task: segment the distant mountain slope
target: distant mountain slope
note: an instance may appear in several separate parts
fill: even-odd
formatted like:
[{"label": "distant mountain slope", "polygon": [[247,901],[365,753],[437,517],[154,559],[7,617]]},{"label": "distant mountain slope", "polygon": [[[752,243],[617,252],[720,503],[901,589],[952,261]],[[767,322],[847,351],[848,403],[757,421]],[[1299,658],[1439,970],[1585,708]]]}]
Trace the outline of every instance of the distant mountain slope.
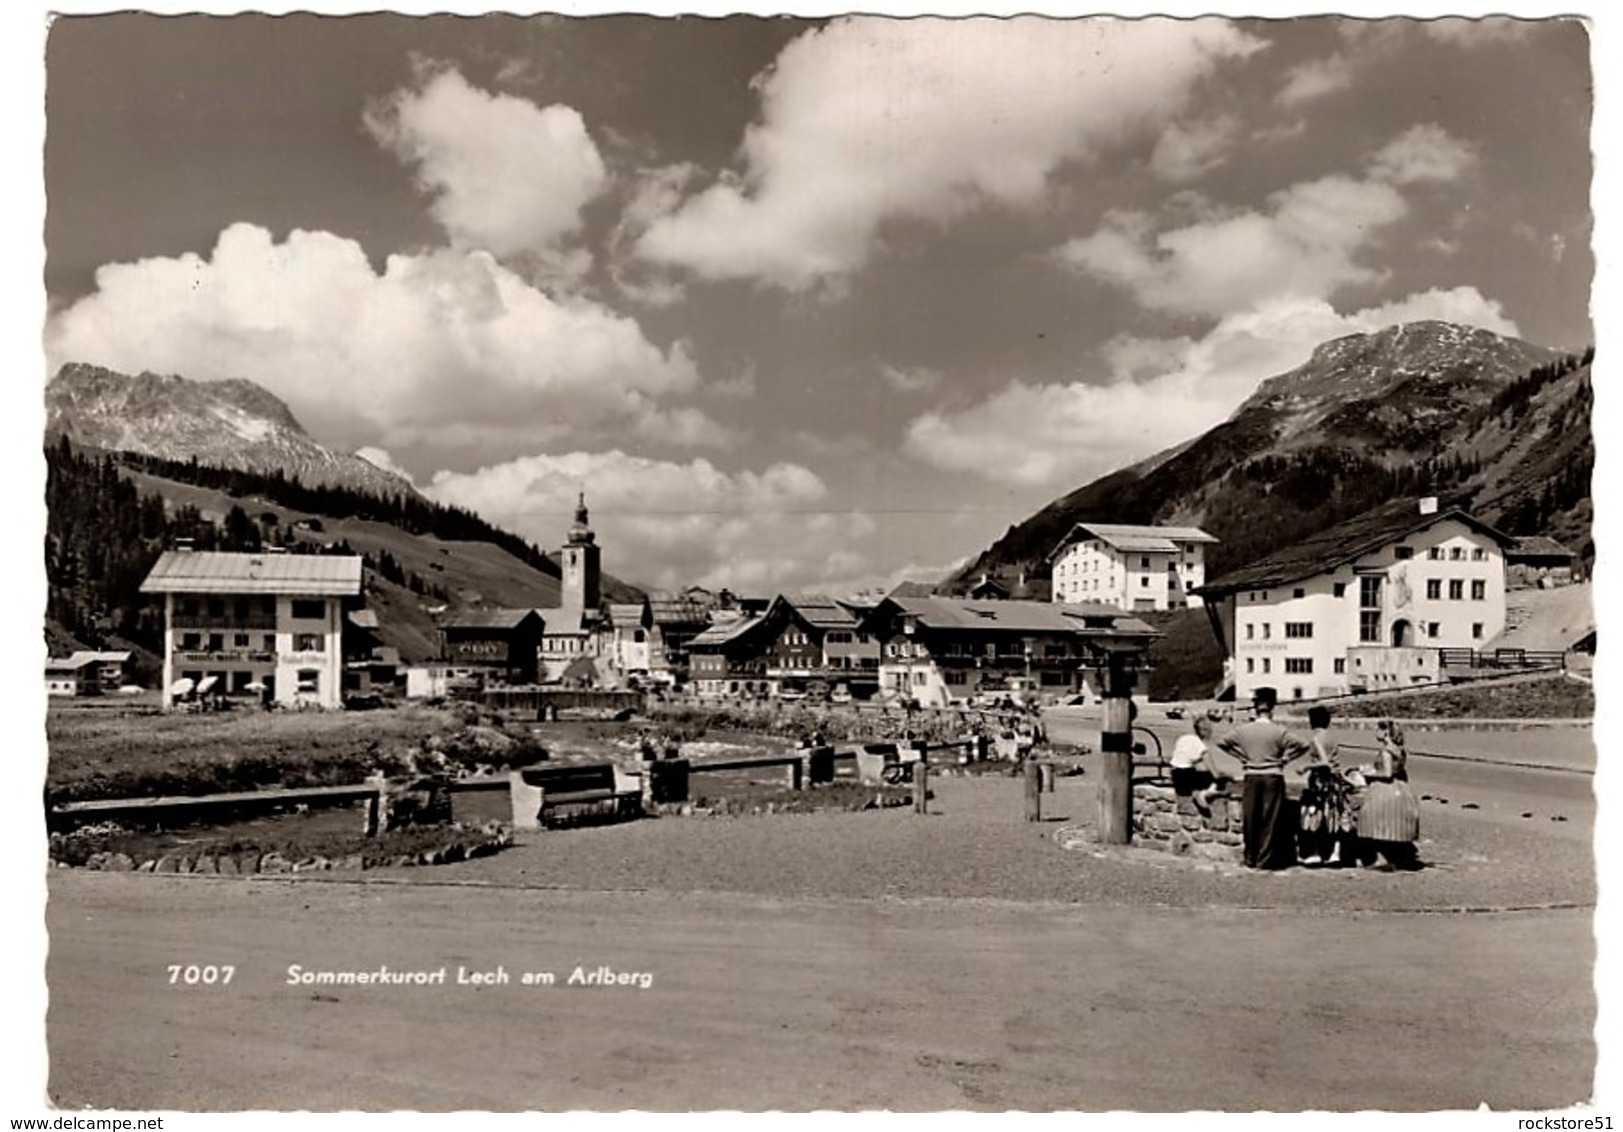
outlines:
[{"label": "distant mountain slope", "polygon": [[1319,347],[1305,365],[1267,380],[1225,421],[1192,441],[1080,487],[1015,526],[945,583],[942,590],[962,593],[984,574],[1005,579],[1047,576],[1046,556],[1077,521],[1198,524],[1222,541],[1210,554],[1208,575],[1216,576],[1352,515],[1403,495],[1438,494],[1465,502],[1484,518],[1517,534],[1548,533],[1591,556],[1589,482],[1595,448],[1589,419],[1591,353],[1579,358],[1486,331],[1438,322],[1418,322],[1334,340]]},{"label": "distant mountain slope", "polygon": [[354,455],[334,451],[313,440],[283,402],[259,385],[243,380],[204,382],[146,373],[134,377],[99,367],[72,363],[63,366],[46,387],[47,440],[67,436],[77,448],[132,452],[183,462],[195,458],[200,464],[267,473],[279,471],[304,483],[347,487],[383,495],[416,494],[409,482]]}]

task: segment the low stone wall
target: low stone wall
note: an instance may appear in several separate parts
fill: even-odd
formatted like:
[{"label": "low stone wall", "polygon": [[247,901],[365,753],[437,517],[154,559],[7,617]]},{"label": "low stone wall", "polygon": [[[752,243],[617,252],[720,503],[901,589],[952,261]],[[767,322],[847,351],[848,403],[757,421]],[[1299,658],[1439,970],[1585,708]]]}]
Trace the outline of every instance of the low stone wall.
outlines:
[{"label": "low stone wall", "polygon": [[1140,847],[1215,860],[1238,861],[1242,856],[1242,811],[1238,797],[1212,799],[1210,818],[1201,814],[1189,798],[1180,798],[1170,786],[1142,783],[1133,785],[1133,842]]},{"label": "low stone wall", "polygon": [[389,854],[368,850],[332,857],[316,855],[294,857],[277,851],[248,850],[232,853],[210,853],[206,848],[193,853],[167,853],[152,857],[136,857],[124,852],[94,852],[79,866],[53,857],[56,867],[77,867],[97,871],[172,874],[226,875],[276,874],[446,864],[491,855],[513,844],[512,832],[497,823],[478,828],[461,828],[449,831],[446,844],[409,853]]}]

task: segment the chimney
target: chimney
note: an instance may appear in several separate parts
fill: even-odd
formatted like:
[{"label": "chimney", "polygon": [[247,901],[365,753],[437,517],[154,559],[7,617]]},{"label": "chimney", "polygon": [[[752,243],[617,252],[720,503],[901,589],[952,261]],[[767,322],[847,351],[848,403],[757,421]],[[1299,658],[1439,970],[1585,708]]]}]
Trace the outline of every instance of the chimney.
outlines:
[{"label": "chimney", "polygon": [[1422,515],[1428,515],[1437,514],[1439,503],[1437,496],[1428,496],[1420,498],[1419,503],[1419,513]]}]

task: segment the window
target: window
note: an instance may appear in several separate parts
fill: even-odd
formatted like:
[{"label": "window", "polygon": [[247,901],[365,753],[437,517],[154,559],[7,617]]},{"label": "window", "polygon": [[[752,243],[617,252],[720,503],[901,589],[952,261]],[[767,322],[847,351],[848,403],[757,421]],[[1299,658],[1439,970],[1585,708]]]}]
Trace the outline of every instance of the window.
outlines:
[{"label": "window", "polygon": [[322,634],[308,633],[294,633],[293,638],[293,650],[299,652],[319,652],[324,650],[324,640]]},{"label": "window", "polygon": [[961,671],[948,671],[943,674],[944,682],[949,685],[963,685],[966,681],[966,674]]},{"label": "window", "polygon": [[296,619],[317,620],[324,619],[327,611],[327,604],[325,600],[319,599],[294,599],[291,603],[291,616]]},{"label": "window", "polygon": [[1305,588],[1298,587],[1293,590],[1293,598],[1299,599],[1306,597],[1306,592]]},{"label": "window", "polygon": [[1310,674],[1313,670],[1313,659],[1309,657],[1286,657],[1285,662],[1285,672],[1289,674]]},{"label": "window", "polygon": [[914,686],[919,687],[923,686],[926,682],[926,673],[923,671],[917,671],[913,673],[913,682]]},{"label": "window", "polygon": [[1461,579],[1451,579],[1448,583],[1448,595],[1450,600],[1462,600],[1464,596],[1464,581]]},{"label": "window", "polygon": [[1262,625],[1262,636],[1265,640],[1271,638],[1271,623],[1265,621]]},{"label": "window", "polygon": [[1472,637],[1479,640],[1483,638],[1484,634],[1484,624],[1480,622],[1472,623]]},{"label": "window", "polygon": [[1442,583],[1440,579],[1428,579],[1426,585],[1426,597],[1430,600],[1440,600]]},{"label": "window", "polygon": [[250,635],[246,633],[235,633],[233,639],[233,647],[241,649],[247,649],[250,645]]},{"label": "window", "polygon": [[1141,569],[1150,569],[1150,558],[1147,556],[1141,556]]},{"label": "window", "polygon": [[181,634],[181,648],[188,650],[196,650],[200,648],[201,642],[201,634],[193,632],[190,632]]},{"label": "window", "polygon": [[1262,671],[1265,674],[1269,674],[1271,670],[1271,659],[1267,657],[1263,657],[1261,661]]},{"label": "window", "polygon": [[1255,670],[1255,658],[1247,657],[1246,660],[1246,670],[1248,674],[1254,674]]},{"label": "window", "polygon": [[1367,643],[1379,643],[1381,639],[1381,616],[1379,610],[1360,610],[1360,641]]},{"label": "window", "polygon": [[1333,658],[1333,672],[1338,675],[1345,674],[1346,666],[1344,657]]},{"label": "window", "polygon": [[224,638],[222,633],[209,633],[207,648],[209,652],[216,652],[221,651],[224,647]]},{"label": "window", "polygon": [[1486,581],[1482,579],[1475,579],[1471,581],[1471,599],[1475,601],[1481,601],[1486,599]]},{"label": "window", "polygon": [[1400,545],[1395,548],[1395,559],[1402,560],[1412,559],[1414,555],[1414,548],[1406,545]]},{"label": "window", "polygon": [[1296,639],[1304,639],[1313,637],[1313,626],[1311,622],[1285,622],[1285,634],[1287,638]]},{"label": "window", "polygon": [[1427,553],[1430,560],[1442,560],[1444,556],[1442,547],[1438,546],[1432,546]]},{"label": "window", "polygon": [[1299,685],[1292,688],[1292,698],[1298,700],[1303,699],[1303,690]]},{"label": "window", "polygon": [[1335,582],[1333,585],[1333,597],[1338,598],[1344,598],[1346,591],[1346,583],[1342,582]]},{"label": "window", "polygon": [[1248,640],[1254,639],[1255,635],[1255,624],[1247,622],[1245,626],[1245,635]]},{"label": "window", "polygon": [[1381,605],[1382,578],[1377,575],[1360,577],[1360,607],[1367,609],[1379,609]]},{"label": "window", "polygon": [[302,693],[320,694],[320,671],[316,669],[299,669],[297,673],[297,690]]},{"label": "window", "polygon": [[263,651],[272,652],[276,651],[276,639],[274,634],[268,633],[263,635]]},{"label": "window", "polygon": [[1458,561],[1464,559],[1464,548],[1458,546],[1450,548],[1449,555],[1450,560]]},{"label": "window", "polygon": [[1150,580],[1148,576],[1141,576],[1141,587],[1147,588],[1150,584]]},{"label": "window", "polygon": [[1442,627],[1440,622],[1430,622],[1427,626],[1427,636],[1431,639],[1436,639],[1440,637]]},{"label": "window", "polygon": [[1486,561],[1488,557],[1486,549],[1479,547],[1472,548],[1471,557],[1472,561]]}]

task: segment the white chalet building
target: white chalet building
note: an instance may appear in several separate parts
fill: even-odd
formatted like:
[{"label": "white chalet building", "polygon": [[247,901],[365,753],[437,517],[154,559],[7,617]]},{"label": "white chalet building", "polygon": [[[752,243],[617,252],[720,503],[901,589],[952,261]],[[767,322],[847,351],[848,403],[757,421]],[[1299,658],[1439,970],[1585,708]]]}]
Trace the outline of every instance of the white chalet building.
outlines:
[{"label": "white chalet building", "polygon": [[1214,631],[1226,653],[1238,700],[1248,698],[1260,687],[1273,687],[1282,700],[1306,699],[1445,681],[1445,650],[1480,651],[1504,629],[1506,617],[1504,549],[1515,540],[1458,508],[1438,508],[1436,499],[1398,501],[1357,516],[1210,583],[1201,590]]},{"label": "white chalet building", "polygon": [[342,705],[343,654],[342,643],[345,606],[358,606],[362,591],[362,560],[359,556],[214,552],[174,550],[162,554],[141,586],[142,593],[163,594],[165,614],[164,667],[165,708],[170,707],[169,691],[182,677],[226,694],[262,693],[267,700],[285,705],[336,708]]},{"label": "white chalet building", "polygon": [[1205,582],[1204,547],[1218,540],[1196,527],[1077,523],[1050,555],[1052,601],[1058,603],[1101,603],[1132,611],[1177,609],[1202,604],[1196,592]]}]

